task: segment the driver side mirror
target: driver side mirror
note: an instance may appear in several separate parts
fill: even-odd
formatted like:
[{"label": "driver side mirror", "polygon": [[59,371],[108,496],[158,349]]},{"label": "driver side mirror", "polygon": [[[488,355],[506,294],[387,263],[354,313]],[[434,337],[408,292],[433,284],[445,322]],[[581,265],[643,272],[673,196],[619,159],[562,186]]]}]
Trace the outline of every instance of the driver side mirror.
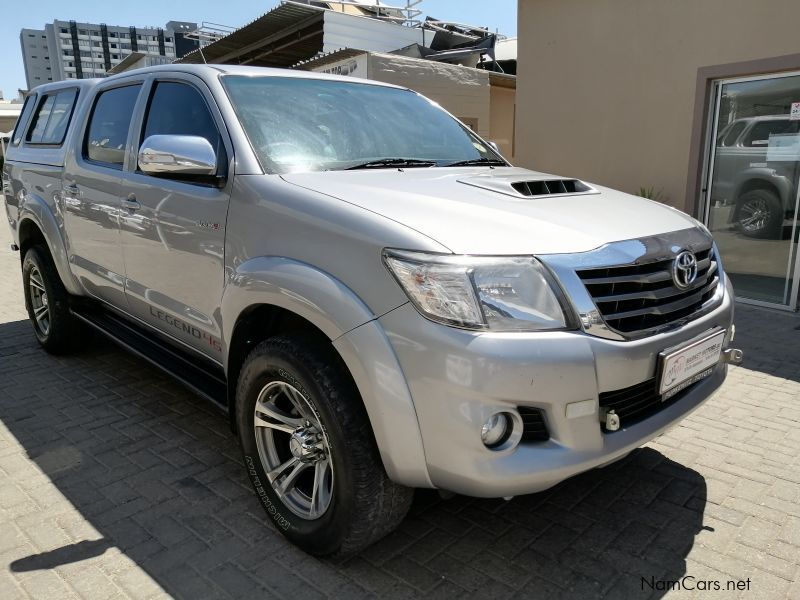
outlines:
[{"label": "driver side mirror", "polygon": [[214,176],[217,171],[217,158],[214,149],[208,140],[199,136],[177,135],[152,135],[145,139],[140,148],[138,155],[138,168],[144,173],[156,176],[174,175],[187,176]]}]

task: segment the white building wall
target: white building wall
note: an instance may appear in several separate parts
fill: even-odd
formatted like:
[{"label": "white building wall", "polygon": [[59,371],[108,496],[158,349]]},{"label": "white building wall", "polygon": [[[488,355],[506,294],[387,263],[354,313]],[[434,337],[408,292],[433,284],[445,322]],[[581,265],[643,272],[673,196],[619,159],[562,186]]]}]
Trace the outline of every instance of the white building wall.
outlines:
[{"label": "white building wall", "polygon": [[37,29],[22,29],[20,33],[20,41],[27,84],[29,88],[54,80],[50,68],[51,56],[46,31]]},{"label": "white building wall", "polygon": [[431,61],[415,59],[396,55],[378,54],[370,54],[369,59],[369,79],[376,80],[402,86],[417,91],[440,104],[444,108],[473,128],[480,136],[490,136],[491,117],[489,73],[484,71]]},{"label": "white building wall", "polygon": [[332,11],[324,11],[324,26],[323,53],[328,53],[344,48],[356,48],[361,50],[383,52],[396,50],[416,43],[423,44],[423,37],[424,33],[422,29],[402,26],[396,24],[375,19],[345,14]]},{"label": "white building wall", "polygon": [[51,59],[50,62],[52,77],[52,81],[59,81],[64,79],[64,72],[62,62],[60,58],[61,50],[55,32],[53,24],[47,24],[45,27],[46,36]]}]

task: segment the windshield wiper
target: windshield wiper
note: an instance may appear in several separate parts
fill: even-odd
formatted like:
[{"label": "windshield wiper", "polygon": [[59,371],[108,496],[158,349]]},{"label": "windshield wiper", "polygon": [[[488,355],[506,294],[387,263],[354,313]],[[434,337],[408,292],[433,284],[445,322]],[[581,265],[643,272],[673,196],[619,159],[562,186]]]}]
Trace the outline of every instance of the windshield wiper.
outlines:
[{"label": "windshield wiper", "polygon": [[443,167],[470,166],[477,165],[484,166],[507,166],[507,164],[504,160],[481,157],[480,158],[457,161],[441,165]]},{"label": "windshield wiper", "polygon": [[367,169],[372,168],[395,167],[429,167],[434,166],[437,162],[430,160],[425,160],[410,158],[383,158],[365,162],[348,167],[344,170]]}]

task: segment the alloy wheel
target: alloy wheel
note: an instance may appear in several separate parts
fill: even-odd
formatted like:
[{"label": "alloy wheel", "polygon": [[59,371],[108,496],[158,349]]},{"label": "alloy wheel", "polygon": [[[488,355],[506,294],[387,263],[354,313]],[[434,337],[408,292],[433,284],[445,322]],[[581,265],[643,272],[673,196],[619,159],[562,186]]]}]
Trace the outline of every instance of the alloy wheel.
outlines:
[{"label": "alloy wheel", "polygon": [[47,293],[43,281],[41,274],[36,266],[31,266],[29,272],[28,283],[30,295],[30,301],[36,325],[40,332],[45,336],[49,333],[50,325],[50,312]]},{"label": "alloy wheel", "polygon": [[273,490],[292,512],[303,519],[312,520],[320,518],[330,506],[333,489],[333,469],[328,438],[318,416],[305,396],[295,386],[283,381],[273,381],[264,386],[257,398],[253,415],[256,443],[261,461]]},{"label": "alloy wheel", "polygon": [[742,205],[739,212],[739,221],[743,229],[748,232],[753,232],[761,230],[766,226],[769,216],[769,209],[765,200],[759,198],[749,200]]}]

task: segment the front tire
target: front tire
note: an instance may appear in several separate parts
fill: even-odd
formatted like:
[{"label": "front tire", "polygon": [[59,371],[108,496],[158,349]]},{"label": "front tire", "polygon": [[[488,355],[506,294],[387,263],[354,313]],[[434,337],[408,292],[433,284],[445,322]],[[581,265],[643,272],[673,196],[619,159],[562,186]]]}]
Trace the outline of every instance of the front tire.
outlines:
[{"label": "front tire", "polygon": [[301,549],[316,556],[341,556],[357,552],[391,532],[403,519],[411,503],[413,491],[392,482],[385,473],[363,404],[345,367],[327,340],[305,335],[275,337],[260,343],[252,350],[241,370],[236,395],[236,418],[245,464],[257,495],[276,528]]},{"label": "front tire", "polygon": [[734,220],[737,231],[749,237],[761,239],[780,239],[783,228],[784,213],[779,197],[770,190],[762,189],[756,189],[745,193],[737,200],[736,215]]},{"label": "front tire", "polygon": [[60,278],[47,248],[41,245],[30,247],[25,254],[22,267],[23,285],[26,307],[37,339],[42,347],[51,354],[63,354],[73,351],[78,347],[81,338],[79,325],[69,310],[69,296]]}]

